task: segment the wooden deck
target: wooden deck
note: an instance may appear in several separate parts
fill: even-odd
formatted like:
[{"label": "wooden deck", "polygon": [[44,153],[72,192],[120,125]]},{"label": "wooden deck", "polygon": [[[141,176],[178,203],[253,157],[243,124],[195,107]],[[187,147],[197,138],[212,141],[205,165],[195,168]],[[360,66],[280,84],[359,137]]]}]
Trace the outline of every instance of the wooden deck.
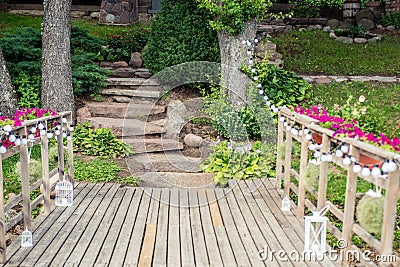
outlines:
[{"label": "wooden deck", "polygon": [[116,184],[100,184],[80,183],[76,185],[74,206],[66,208],[56,207],[47,217],[43,216],[34,220],[33,227],[34,246],[30,248],[20,248],[20,238],[16,239],[8,248],[6,266],[196,266],[340,266],[339,262],[333,263],[327,260],[320,262],[291,261],[288,257],[280,262],[276,253],[268,253],[272,257],[263,261],[259,259],[259,250],[268,247],[269,252],[282,250],[288,253],[294,250],[301,254],[304,244],[303,240],[304,230],[303,225],[292,212],[283,213],[280,209],[281,199],[273,184],[274,180],[265,179],[252,182],[242,182],[225,189],[192,189],[140,188],[122,187]]}]

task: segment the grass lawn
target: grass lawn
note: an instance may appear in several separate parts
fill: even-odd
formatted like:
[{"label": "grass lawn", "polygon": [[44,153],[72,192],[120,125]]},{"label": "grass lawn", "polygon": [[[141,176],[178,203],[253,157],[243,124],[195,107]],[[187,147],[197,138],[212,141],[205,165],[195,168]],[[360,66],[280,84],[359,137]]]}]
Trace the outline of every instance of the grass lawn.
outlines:
[{"label": "grass lawn", "polygon": [[400,38],[391,36],[383,36],[381,41],[375,43],[365,44],[344,44],[336,41],[329,37],[328,33],[318,30],[313,31],[294,31],[272,38],[271,41],[277,44],[277,51],[283,55],[284,63],[284,68],[302,74],[318,74],[341,75],[400,75]]},{"label": "grass lawn", "polygon": [[[115,26],[99,25],[96,20],[85,20],[80,19],[72,21],[72,25],[81,27],[88,30],[90,34],[103,38],[113,35],[122,35],[126,33],[131,31],[143,29],[147,29],[149,25],[141,22],[135,23],[129,26]],[[32,17],[28,16],[18,15],[9,14],[4,12],[0,12],[0,37],[5,33],[14,31],[22,27],[31,27],[37,29],[41,29],[42,17]]]}]

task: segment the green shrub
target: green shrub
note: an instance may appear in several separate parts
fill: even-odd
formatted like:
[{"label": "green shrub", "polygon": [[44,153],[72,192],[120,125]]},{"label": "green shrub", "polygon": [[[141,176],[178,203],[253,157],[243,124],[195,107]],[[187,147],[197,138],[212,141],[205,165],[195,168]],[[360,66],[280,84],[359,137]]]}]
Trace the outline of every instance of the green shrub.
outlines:
[{"label": "green shrub", "polygon": [[234,147],[226,141],[224,141],[214,148],[214,152],[206,159],[201,164],[202,171],[215,174],[214,179],[215,183],[225,187],[229,179],[244,180],[249,179],[260,178],[275,177],[275,171],[272,166],[275,166],[276,156],[275,146],[264,144],[259,141],[256,142],[252,145],[247,145],[238,144]]},{"label": "green shrub", "polygon": [[72,74],[74,93],[75,96],[88,95],[94,95],[99,93],[103,88],[107,87],[107,83],[105,81],[108,77],[110,71],[103,69],[96,65],[92,64],[87,64],[89,65],[84,65],[75,67]]},{"label": "green shrub", "polygon": [[136,52],[140,52],[145,46],[147,42],[148,35],[148,31],[145,29],[140,29],[136,30],[133,30],[123,35],[112,35],[106,39],[106,44],[107,48],[102,51],[103,58],[110,61],[119,61],[121,60],[126,61],[130,60],[131,53]]},{"label": "green shrub", "polygon": [[379,235],[382,229],[383,214],[384,206],[384,197],[372,197],[366,194],[359,202],[357,206],[356,212],[356,216],[361,226],[371,233]]},{"label": "green shrub", "polygon": [[[144,51],[143,55],[146,67],[150,69],[151,73],[155,74],[169,67],[177,65],[184,62],[201,61],[219,62],[219,47],[216,33],[207,27],[208,21],[211,17],[207,12],[198,8],[196,4],[195,0],[164,0],[160,12],[152,22],[147,44],[148,48]],[[179,70],[175,69],[173,74],[165,73],[162,79],[166,81],[173,80]],[[190,76],[191,71],[183,67],[180,71],[184,74],[182,77]],[[198,70],[193,70],[196,77],[198,76]]]},{"label": "green shrub", "polygon": [[387,13],[382,15],[381,21],[382,25],[386,27],[389,26],[393,26],[397,29],[400,29],[400,12],[389,12]]},{"label": "green shrub", "polygon": [[29,76],[24,73],[20,73],[13,81],[13,83],[19,96],[19,100],[18,105],[21,107],[30,108],[37,107],[41,107],[41,76]]},{"label": "green shrub", "polygon": [[[29,166],[29,178],[30,184],[32,184],[42,177],[42,165],[41,160],[30,159],[28,166]],[[15,166],[15,173],[17,177],[21,177],[21,162],[17,162]]]},{"label": "green shrub", "polygon": [[[31,28],[22,28],[14,33],[7,33],[0,40],[0,47],[2,48],[9,72],[15,85],[19,85],[23,87],[18,91],[20,99],[20,106],[28,105],[38,107],[38,102],[34,100],[39,96],[36,91],[40,88],[40,81],[41,69],[41,59],[42,55],[41,48],[41,31]],[[106,86],[104,81],[108,76],[109,72],[100,68],[93,63],[99,58],[101,47],[104,43],[101,39],[89,35],[87,31],[77,27],[73,27],[71,34],[71,58],[73,77],[74,95],[79,96],[86,94],[93,94],[97,93]],[[23,76],[19,77],[23,72]],[[35,91],[35,95],[31,94]]]},{"label": "green shrub", "polygon": [[90,35],[88,30],[82,28],[77,26],[75,26],[71,28],[71,50],[72,48],[71,54],[75,55],[76,54],[83,52],[91,53],[95,54],[99,54],[101,51],[102,46],[106,44],[105,43],[104,40],[94,36]]},{"label": "green shrub", "polygon": [[317,165],[312,163],[308,163],[304,179],[305,179],[305,184],[310,187],[312,187],[317,190],[318,190],[319,180],[320,170],[320,166]]},{"label": "green shrub", "polygon": [[[270,102],[276,106],[283,106],[285,105],[289,107],[297,106],[303,99],[308,97],[311,85],[302,78],[296,75],[296,73],[284,70],[279,68],[274,65],[267,64],[268,62],[263,61],[255,64],[254,67],[258,73],[258,80],[262,85],[264,92],[268,95]],[[250,78],[252,74],[249,68],[243,70]]]},{"label": "green shrub", "polygon": [[311,1],[289,1],[289,5],[290,4],[294,6],[294,7],[290,9],[294,12],[293,13],[292,17],[297,18],[316,18],[320,16],[320,8],[313,5],[314,4],[309,2]]},{"label": "green shrub", "polygon": [[128,155],[133,154],[133,150],[131,146],[119,140],[112,134],[110,129],[100,128],[93,130],[91,125],[86,122],[85,123],[77,125],[74,134],[73,142],[74,144],[74,151],[78,151],[85,155],[108,157],[123,157]]}]

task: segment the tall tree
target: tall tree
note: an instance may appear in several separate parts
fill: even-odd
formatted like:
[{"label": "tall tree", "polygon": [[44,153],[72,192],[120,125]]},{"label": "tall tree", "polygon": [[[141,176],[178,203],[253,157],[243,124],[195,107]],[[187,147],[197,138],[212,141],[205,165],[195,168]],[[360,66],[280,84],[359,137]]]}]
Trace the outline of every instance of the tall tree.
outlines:
[{"label": "tall tree", "polygon": [[11,81],[11,79],[6,67],[5,61],[3,56],[1,48],[0,49],[0,104],[0,111],[2,115],[8,116],[12,116],[17,108],[18,108],[17,99],[17,95]]},{"label": "tall tree", "polygon": [[252,42],[256,36],[256,31],[257,19],[268,13],[268,8],[271,4],[271,0],[196,0],[202,8],[206,8],[214,18],[210,23],[211,28],[218,31],[218,36],[222,68],[221,75],[221,84],[229,100],[235,107],[239,107],[243,105],[247,99],[246,80],[235,72],[241,65],[247,63],[248,56],[247,51],[249,47],[242,45],[242,41],[246,40]]},{"label": "tall tree", "polygon": [[70,40],[71,32],[70,13],[72,0],[44,0],[44,11],[42,35],[42,103],[43,108],[48,108],[60,111],[73,111],[75,110],[72,82],[72,76],[70,52]]}]

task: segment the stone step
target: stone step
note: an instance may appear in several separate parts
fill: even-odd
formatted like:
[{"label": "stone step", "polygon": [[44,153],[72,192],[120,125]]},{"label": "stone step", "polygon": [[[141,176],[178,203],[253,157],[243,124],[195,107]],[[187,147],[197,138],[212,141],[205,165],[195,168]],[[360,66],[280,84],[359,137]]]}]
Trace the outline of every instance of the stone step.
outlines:
[{"label": "stone step", "polygon": [[161,97],[162,93],[158,90],[154,91],[148,90],[134,90],[130,89],[114,88],[106,88],[108,89],[103,89],[101,93],[103,95],[110,95],[121,96],[136,97],[145,98],[158,99]]},{"label": "stone step", "polygon": [[148,153],[153,152],[172,151],[179,150],[183,149],[183,144],[178,141],[170,139],[156,139],[134,138],[136,139],[128,138],[124,138],[123,141],[129,144],[133,147],[135,154]]},{"label": "stone step", "polygon": [[180,153],[176,152],[166,152],[164,153],[151,153],[135,155],[131,157],[126,160],[128,166],[131,171],[135,173],[154,172],[169,172],[192,173],[196,173],[200,171],[201,158],[186,157]]},{"label": "stone step", "polygon": [[105,81],[109,84],[107,85],[116,86],[133,86],[137,87],[144,86],[162,86],[158,81],[154,79],[138,78],[109,78]]},{"label": "stone step", "polygon": [[150,135],[160,135],[166,132],[162,127],[155,125],[151,123],[147,123],[137,119],[123,119],[117,118],[95,117],[91,117],[89,118],[78,118],[78,122],[89,122],[95,128],[108,128],[118,137],[128,137]]},{"label": "stone step", "polygon": [[92,117],[97,117],[120,118],[139,118],[143,119],[152,114],[159,114],[165,112],[165,106],[156,105],[152,104],[130,103],[96,102],[90,102],[85,104],[90,112]]},{"label": "stone step", "polygon": [[170,188],[215,188],[214,179],[214,174],[208,173],[188,173],[166,172],[149,172],[138,175],[141,179],[138,186],[153,188],[157,187]]}]

